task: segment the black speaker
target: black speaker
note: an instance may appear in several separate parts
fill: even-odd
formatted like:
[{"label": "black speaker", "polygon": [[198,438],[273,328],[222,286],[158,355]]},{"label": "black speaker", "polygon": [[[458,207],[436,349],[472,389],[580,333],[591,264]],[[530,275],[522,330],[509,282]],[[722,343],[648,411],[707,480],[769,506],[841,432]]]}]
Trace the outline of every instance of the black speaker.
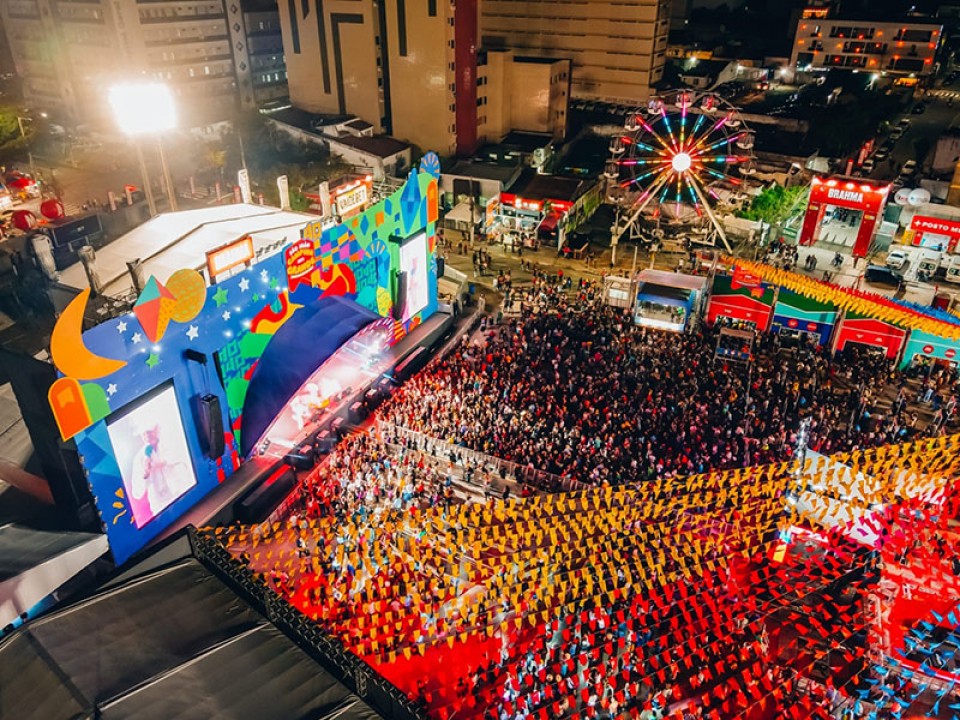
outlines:
[{"label": "black speaker", "polygon": [[328,429],[324,429],[317,433],[314,439],[315,452],[318,454],[326,454],[332,452],[337,442],[337,436]]},{"label": "black speaker", "polygon": [[392,315],[394,320],[401,320],[403,316],[403,311],[406,305],[407,283],[407,272],[398,272],[395,276],[395,282],[396,282]]},{"label": "black speaker", "polygon": [[234,513],[237,520],[243,523],[251,523],[260,522],[267,518],[280,504],[295,487],[297,480],[294,470],[287,470],[278,476],[271,477],[264,482],[255,490],[234,506]]},{"label": "black speaker", "polygon": [[315,464],[316,458],[313,444],[307,443],[287,454],[284,458],[284,462],[294,468],[303,471],[312,469]]},{"label": "black speaker", "polygon": [[362,401],[356,401],[349,407],[349,416],[351,421],[355,423],[360,422],[366,418],[368,414],[368,410],[367,409]]},{"label": "black speaker", "polygon": [[437,257],[437,277],[440,278],[444,276],[445,268],[445,258],[441,257]]},{"label": "black speaker", "polygon": [[224,432],[221,407],[219,397],[211,393],[198,398],[198,426],[203,452],[211,459],[221,458],[225,450]]}]

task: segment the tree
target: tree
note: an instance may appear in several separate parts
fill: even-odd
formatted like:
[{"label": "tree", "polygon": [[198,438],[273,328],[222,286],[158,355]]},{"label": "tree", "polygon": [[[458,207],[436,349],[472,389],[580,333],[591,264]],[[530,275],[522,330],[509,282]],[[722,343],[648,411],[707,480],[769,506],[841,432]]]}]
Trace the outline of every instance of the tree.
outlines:
[{"label": "tree", "polygon": [[803,186],[796,186],[788,188],[775,184],[763,190],[753,199],[749,207],[745,210],[740,212],[738,216],[752,220],[758,220],[771,225],[782,223],[789,218],[800,197],[807,188]]},{"label": "tree", "polygon": [[23,127],[27,134],[25,139],[22,135],[18,119],[24,112],[15,106],[0,106],[0,164],[6,164],[25,153],[34,129],[29,122]]},{"label": "tree", "polygon": [[786,188],[774,183],[754,198],[747,209],[737,213],[740,217],[761,222],[760,235],[756,246],[757,250],[765,244],[766,232],[769,228],[782,225],[791,215],[796,208],[807,188],[803,186],[797,186]]}]

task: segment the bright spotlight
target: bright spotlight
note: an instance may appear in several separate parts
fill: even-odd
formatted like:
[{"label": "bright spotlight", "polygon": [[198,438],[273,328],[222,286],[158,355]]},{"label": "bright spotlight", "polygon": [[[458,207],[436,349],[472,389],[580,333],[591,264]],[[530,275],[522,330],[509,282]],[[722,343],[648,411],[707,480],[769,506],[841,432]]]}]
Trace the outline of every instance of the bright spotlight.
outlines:
[{"label": "bright spotlight", "polygon": [[138,135],[155,134],[171,130],[176,126],[176,111],[171,91],[167,85],[154,82],[126,83],[113,86],[109,91],[109,101],[118,125],[123,133],[129,135]]}]

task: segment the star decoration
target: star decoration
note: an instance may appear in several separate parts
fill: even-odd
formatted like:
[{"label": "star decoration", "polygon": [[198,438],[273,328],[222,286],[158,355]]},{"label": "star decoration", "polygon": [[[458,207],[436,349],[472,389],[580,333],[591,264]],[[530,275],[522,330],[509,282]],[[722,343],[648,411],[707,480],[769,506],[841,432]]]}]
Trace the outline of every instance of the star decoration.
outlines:
[{"label": "star decoration", "polygon": [[151,369],[155,367],[159,362],[159,356],[155,353],[150,353],[146,361],[146,365]]},{"label": "star decoration", "polygon": [[230,311],[224,311],[221,317],[225,321],[226,321],[230,320],[231,316],[231,315]]},{"label": "star decoration", "polygon": [[252,298],[254,302],[255,302],[259,301],[260,297],[259,293],[255,293]]},{"label": "star decoration", "polygon": [[245,277],[243,277],[238,284],[239,288],[242,292],[246,292],[249,288],[250,284],[249,279]]},{"label": "star decoration", "polygon": [[270,288],[274,290],[278,289],[278,282],[275,278],[270,281]]},{"label": "star decoration", "polygon": [[116,393],[118,389],[116,384],[112,383],[108,385],[107,390],[108,395],[112,396]]},{"label": "star decoration", "polygon": [[215,302],[217,307],[224,305],[227,301],[227,291],[221,286],[213,296]]},{"label": "star decoration", "polygon": [[123,334],[127,329],[127,323],[124,321],[120,321],[117,326],[116,328],[118,332],[118,333]]},{"label": "star decoration", "polygon": [[190,325],[188,330],[186,334],[188,338],[192,341],[198,337],[199,331],[198,326],[194,325]]},{"label": "star decoration", "polygon": [[260,272],[260,277],[263,282],[268,282],[270,278],[269,279],[269,274],[266,269],[265,269]]},{"label": "star decoration", "polygon": [[138,332],[136,332],[132,337],[132,342],[135,344],[139,344],[142,340],[142,334]]}]

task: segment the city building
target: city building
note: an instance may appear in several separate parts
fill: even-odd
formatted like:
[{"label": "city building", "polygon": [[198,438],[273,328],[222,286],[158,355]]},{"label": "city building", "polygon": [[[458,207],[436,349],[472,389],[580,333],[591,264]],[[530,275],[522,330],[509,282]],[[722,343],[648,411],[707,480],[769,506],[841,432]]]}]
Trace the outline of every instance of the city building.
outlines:
[{"label": "city building", "polygon": [[[288,95],[287,76],[277,0],[242,0],[241,6],[246,42],[246,53],[249,60],[241,58],[239,68],[241,72],[245,72],[244,64],[248,65],[254,104],[259,107],[275,101],[284,100]],[[249,97],[244,103],[249,106]]]},{"label": "city building", "polygon": [[629,4],[610,0],[557,0],[553,2],[530,3],[519,0],[484,0],[481,10],[481,42],[485,48],[509,48],[525,56],[567,57],[572,61],[572,96],[632,105],[649,97],[651,86],[662,78],[671,14],[671,0],[638,0]]},{"label": "city building", "polygon": [[[880,76],[892,76],[902,83],[909,84],[934,73],[936,68],[936,56],[943,34],[941,25],[925,23],[880,22],[825,18],[818,14],[800,18],[798,23],[789,67],[795,74],[839,68],[874,73]],[[823,8],[810,8],[803,15],[814,12],[825,12]]]},{"label": "city building", "polygon": [[478,88],[477,109],[477,128],[480,142],[497,142],[512,131],[548,134],[559,141],[566,135],[568,124],[567,112],[569,100],[571,77],[571,62],[567,59],[517,56],[513,50],[487,49],[478,54],[477,81]]},{"label": "city building", "polygon": [[477,1],[405,3],[393,7],[370,0],[331,0],[315,8],[309,4],[281,2],[280,11],[292,106],[308,112],[338,116],[353,115],[371,123],[375,133],[385,133],[426,150],[431,148],[443,156],[470,156],[481,144],[498,141],[512,130],[548,133],[559,139],[566,135],[571,73],[570,59],[522,55],[509,49],[478,50],[478,10]]},{"label": "city building", "polygon": [[462,150],[470,152],[476,144],[476,87],[475,82],[476,0],[454,4],[446,2],[400,3],[394,6],[372,0],[329,0],[324,3],[280,2],[280,13],[292,105],[312,113],[355,115],[371,123],[378,133],[389,133],[425,148],[433,148],[445,156]]},{"label": "city building", "polygon": [[23,80],[24,100],[31,108],[48,112],[60,122],[108,127],[112,123],[109,106],[104,100],[108,87],[119,80],[146,76],[168,83],[179,102],[180,124],[185,127],[203,127],[227,120],[241,107],[248,108],[285,96],[286,73],[278,35],[276,1],[183,0],[179,3],[93,0],[80,3],[67,0],[14,0],[0,4],[0,11],[18,74]]}]

